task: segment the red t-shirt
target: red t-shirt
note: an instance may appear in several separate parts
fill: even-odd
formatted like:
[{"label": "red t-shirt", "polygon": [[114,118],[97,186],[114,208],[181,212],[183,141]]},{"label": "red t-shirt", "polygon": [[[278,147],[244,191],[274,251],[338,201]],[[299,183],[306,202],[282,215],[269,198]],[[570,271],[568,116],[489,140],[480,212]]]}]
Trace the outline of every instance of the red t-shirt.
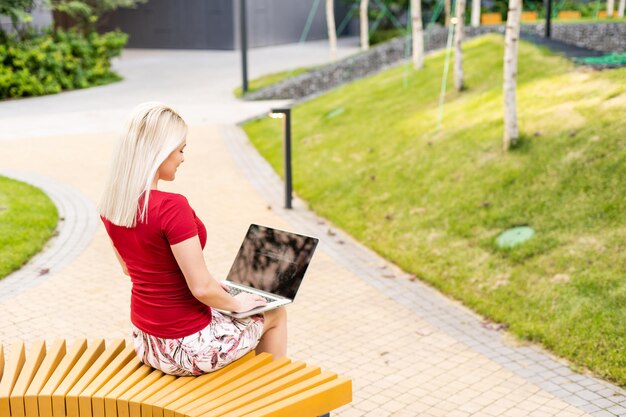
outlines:
[{"label": "red t-shirt", "polygon": [[114,225],[105,218],[101,217],[107,231],[113,243],[126,265],[132,281],[131,308],[131,321],[139,329],[154,336],[164,338],[180,338],[193,334],[206,327],[212,320],[211,309],[193,296],[187,284],[184,276],[171,250],[170,246],[197,235],[203,249],[206,243],[207,234],[205,227],[183,195],[155,190],[151,190],[148,206],[147,223],[138,222],[135,228],[128,228]]}]

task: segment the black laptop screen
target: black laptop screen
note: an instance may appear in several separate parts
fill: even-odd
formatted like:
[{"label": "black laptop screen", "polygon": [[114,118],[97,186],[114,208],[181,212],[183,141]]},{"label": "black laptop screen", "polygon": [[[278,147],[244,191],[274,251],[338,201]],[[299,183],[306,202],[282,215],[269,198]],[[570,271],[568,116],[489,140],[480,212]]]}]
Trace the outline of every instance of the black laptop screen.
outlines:
[{"label": "black laptop screen", "polygon": [[318,242],[318,239],[253,224],[249,229],[240,248],[234,263],[228,275],[228,280],[285,297],[294,299]]}]

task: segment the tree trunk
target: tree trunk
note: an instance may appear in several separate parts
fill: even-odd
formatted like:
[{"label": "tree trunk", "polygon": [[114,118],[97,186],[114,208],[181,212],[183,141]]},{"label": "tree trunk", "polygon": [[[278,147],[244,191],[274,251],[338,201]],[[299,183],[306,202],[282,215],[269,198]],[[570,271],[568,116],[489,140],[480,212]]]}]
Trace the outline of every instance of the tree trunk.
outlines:
[{"label": "tree trunk", "polygon": [[481,0],[472,0],[472,7],[471,24],[474,28],[480,26],[481,4]]},{"label": "tree trunk", "polygon": [[504,128],[503,149],[506,151],[517,142],[519,135],[517,121],[516,96],[517,63],[522,5],[522,0],[509,0],[509,7],[506,25],[504,65],[504,84],[503,88],[504,98]]},{"label": "tree trunk", "polygon": [[368,0],[360,0],[360,29],[361,45],[361,49],[364,51],[369,49],[369,31],[368,8]]},{"label": "tree trunk", "polygon": [[620,0],[618,11],[618,17],[623,18],[625,13],[626,4],[626,0]]},{"label": "tree trunk", "polygon": [[415,69],[419,69],[423,67],[424,61],[424,50],[423,31],[421,7],[421,0],[411,0],[411,4],[412,34],[413,63]]},{"label": "tree trunk", "polygon": [[607,0],[607,15],[608,17],[612,17],[614,14],[614,0]]},{"label": "tree trunk", "polygon": [[445,22],[445,26],[448,27],[450,23],[451,11],[451,0],[444,0],[444,11],[445,15],[444,18]]},{"label": "tree trunk", "polygon": [[334,10],[334,0],[326,0],[326,17],[329,43],[330,47],[330,56],[332,61],[335,61],[337,52],[337,44],[335,23]]},{"label": "tree trunk", "polygon": [[463,56],[462,47],[464,32],[464,20],[466,0],[456,0],[456,24],[454,41],[455,43],[454,68],[454,73],[455,87],[457,91],[461,91],[464,87],[463,72]]}]

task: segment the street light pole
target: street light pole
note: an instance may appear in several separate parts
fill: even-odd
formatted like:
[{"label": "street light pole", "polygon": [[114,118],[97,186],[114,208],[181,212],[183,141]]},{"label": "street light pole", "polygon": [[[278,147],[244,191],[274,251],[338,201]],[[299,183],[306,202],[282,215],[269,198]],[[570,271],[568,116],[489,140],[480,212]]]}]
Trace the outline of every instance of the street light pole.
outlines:
[{"label": "street light pole", "polygon": [[544,0],[544,7],[546,12],[545,33],[545,37],[550,39],[551,35],[551,28],[552,6],[552,0]]},{"label": "street light pole", "polygon": [[283,134],[284,138],[283,149],[284,147],[284,162],[285,184],[285,209],[292,209],[292,178],[291,155],[291,123],[290,108],[279,108],[277,109],[271,109],[270,116],[274,118],[284,118]]},{"label": "street light pole", "polygon": [[291,124],[290,109],[286,109],[285,115],[284,132],[285,141],[284,146],[284,153],[285,175],[285,206],[288,210],[292,208],[292,184],[291,149]]},{"label": "street light pole", "polygon": [[240,0],[239,4],[240,6],[240,40],[241,54],[242,76],[242,93],[245,94],[248,92],[248,86],[247,63],[247,27],[246,8],[246,4],[247,0]]}]

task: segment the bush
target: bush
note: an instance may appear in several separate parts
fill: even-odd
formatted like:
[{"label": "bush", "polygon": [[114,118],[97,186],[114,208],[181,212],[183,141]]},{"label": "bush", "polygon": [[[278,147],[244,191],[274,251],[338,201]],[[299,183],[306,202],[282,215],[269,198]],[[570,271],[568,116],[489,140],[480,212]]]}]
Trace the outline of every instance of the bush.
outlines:
[{"label": "bush", "polygon": [[560,11],[564,10],[573,11],[577,11],[581,12],[582,17],[594,17],[596,9],[596,5],[595,2],[570,0],[566,0],[558,3],[558,8],[555,8],[555,17],[559,10]]},{"label": "bush", "polygon": [[33,35],[23,40],[19,40],[14,36],[0,38],[0,99],[58,93],[62,90],[81,88],[109,83],[121,78],[110,70],[110,59],[119,55],[129,36],[119,31],[110,32],[101,35],[93,32],[83,36],[75,31],[50,30],[41,35]]}]

